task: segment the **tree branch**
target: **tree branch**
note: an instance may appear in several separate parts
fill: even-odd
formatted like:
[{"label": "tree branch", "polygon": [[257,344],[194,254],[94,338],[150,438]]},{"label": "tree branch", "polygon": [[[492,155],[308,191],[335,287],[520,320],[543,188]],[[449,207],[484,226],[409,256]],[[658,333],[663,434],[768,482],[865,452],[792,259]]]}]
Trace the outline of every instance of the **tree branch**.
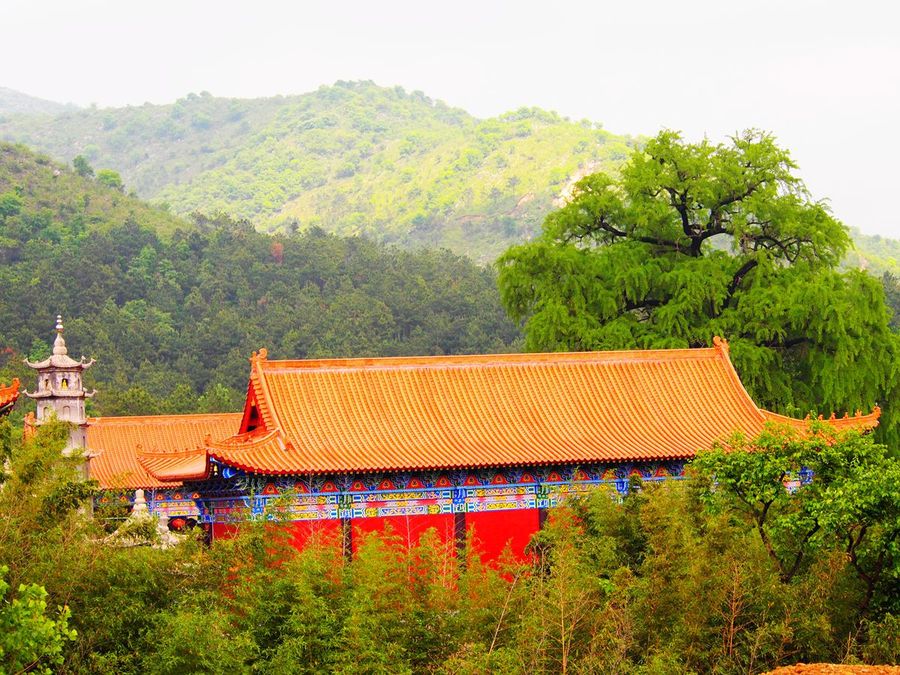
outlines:
[{"label": "tree branch", "polygon": [[795,557],[794,562],[786,577],[782,577],[785,583],[791,582],[790,581],[799,569],[800,564],[804,557],[804,547],[820,528],[819,522],[816,522],[815,526],[806,534],[801,542],[800,547]]},{"label": "tree branch", "polygon": [[758,265],[758,261],[755,257],[746,261],[737,271],[729,284],[727,291],[725,300],[722,307],[722,311],[728,309],[737,290],[744,278],[750,271]]},{"label": "tree branch", "polygon": [[639,236],[620,229],[607,222],[603,215],[599,219],[595,219],[591,227],[586,229],[583,233],[578,233],[572,234],[566,237],[565,242],[569,243],[574,239],[582,240],[586,237],[592,235],[598,230],[605,232],[619,238],[631,239],[637,241],[657,246],[666,247],[676,251],[684,249],[676,242],[663,239],[645,236]]}]

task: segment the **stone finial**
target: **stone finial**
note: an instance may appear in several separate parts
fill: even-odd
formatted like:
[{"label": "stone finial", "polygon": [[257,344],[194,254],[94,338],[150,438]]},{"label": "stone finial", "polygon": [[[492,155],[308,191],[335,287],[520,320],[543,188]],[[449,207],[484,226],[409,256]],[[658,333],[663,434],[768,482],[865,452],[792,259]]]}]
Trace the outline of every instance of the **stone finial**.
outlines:
[{"label": "stone finial", "polygon": [[67,355],[67,349],[63,334],[64,328],[61,315],[57,315],[56,325],[55,328],[57,335],[54,342],[53,351],[53,355]]}]

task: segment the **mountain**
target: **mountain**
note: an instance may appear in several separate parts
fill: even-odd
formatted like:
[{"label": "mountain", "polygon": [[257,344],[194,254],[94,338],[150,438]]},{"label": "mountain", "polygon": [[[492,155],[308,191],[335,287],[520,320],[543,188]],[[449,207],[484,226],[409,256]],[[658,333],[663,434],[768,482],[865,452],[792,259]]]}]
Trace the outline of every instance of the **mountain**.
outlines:
[{"label": "mountain", "polygon": [[533,107],[482,120],[416,92],[379,87],[370,82],[341,83],[299,96],[244,100],[192,94],[173,104],[69,111],[54,117],[18,116],[0,123],[0,137],[38,148],[65,162],[81,154],[94,164],[114,168],[139,196],[166,205],[178,214],[219,211],[250,220],[260,229],[280,232],[317,226],[339,234],[364,234],[383,241],[412,245],[439,245],[489,261],[507,246],[538,233],[543,217],[580,176],[601,169],[614,170],[635,144],[634,139],[612,134],[587,121],[575,122]]},{"label": "mountain", "polygon": [[0,119],[14,115],[57,115],[76,108],[71,105],[67,105],[31,96],[9,88],[0,87]]},{"label": "mountain", "polygon": [[[33,375],[22,363],[22,356],[47,357],[56,313],[64,314],[70,348],[99,359],[89,375],[100,394],[91,403],[93,414],[139,414],[211,411],[239,406],[246,388],[248,355],[264,345],[274,357],[287,358],[505,352],[515,350],[520,333],[502,309],[494,271],[447,251],[405,251],[356,237],[337,237],[314,227],[302,233],[267,234],[223,217],[187,222],[19,146],[0,144],[0,383],[18,377],[29,383]],[[19,415],[31,405],[24,401],[17,409]]]},{"label": "mountain", "polygon": [[[551,112],[529,107],[483,121],[417,92],[377,86],[370,82],[340,82],[304,95],[253,99],[217,98],[205,92],[190,95],[170,105],[144,105],[113,109],[66,109],[54,115],[21,114],[0,119],[0,138],[36,147],[67,163],[80,154],[93,164],[120,172],[129,190],[182,216],[197,211],[250,220],[257,228],[269,232],[302,230],[315,226],[343,235],[362,234],[383,242],[444,247],[488,262],[507,247],[537,234],[544,216],[568,193],[576,179],[592,171],[615,169],[638,142],[629,137],[612,134],[587,121],[572,122]],[[878,273],[897,270],[900,242],[853,232],[857,247],[845,264]]]},{"label": "mountain", "polygon": [[845,265],[864,269],[875,275],[881,275],[886,272],[900,277],[900,239],[894,239],[877,235],[866,235],[857,229],[851,227],[851,234],[856,248],[848,254]]}]

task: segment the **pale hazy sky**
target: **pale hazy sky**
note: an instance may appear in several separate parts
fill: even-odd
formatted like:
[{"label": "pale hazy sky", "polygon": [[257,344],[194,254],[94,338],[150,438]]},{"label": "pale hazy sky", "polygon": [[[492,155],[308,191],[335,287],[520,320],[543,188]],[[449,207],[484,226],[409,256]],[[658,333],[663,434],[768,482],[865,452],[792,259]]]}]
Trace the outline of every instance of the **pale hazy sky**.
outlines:
[{"label": "pale hazy sky", "polygon": [[339,79],[366,79],[417,90],[484,117],[525,105],[537,105],[571,117],[600,121],[612,132],[650,135],[664,127],[681,130],[692,140],[706,135],[716,140],[747,126],[771,130],[792,153],[815,197],[829,198],[837,217],[868,232],[900,237],[900,208],[894,198],[900,193],[900,4],[892,0],[827,2],[804,0],[690,0],[594,2],[386,1],[279,2],[87,0],[0,0],[0,85],[45,98],[80,104],[114,105],[169,102],[191,91],[242,97],[302,93]]}]

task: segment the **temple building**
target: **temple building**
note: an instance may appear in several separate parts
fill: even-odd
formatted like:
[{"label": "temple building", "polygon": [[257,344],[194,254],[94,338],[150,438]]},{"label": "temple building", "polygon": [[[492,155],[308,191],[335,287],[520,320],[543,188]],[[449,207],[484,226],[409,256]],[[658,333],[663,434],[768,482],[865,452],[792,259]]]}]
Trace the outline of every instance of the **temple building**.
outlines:
[{"label": "temple building", "polygon": [[[247,517],[286,520],[298,547],[316,532],[336,537],[352,552],[362,535],[388,526],[405,541],[413,542],[430,527],[448,544],[461,545],[470,530],[481,553],[494,558],[507,545],[520,555],[531,535],[541,527],[548,510],[567,497],[603,484],[624,493],[635,476],[646,482],[681,478],[691,457],[738,432],[756,436],[770,420],[805,428],[805,423],[760,409],[748,395],[730,361],[727,342],[716,337],[712,348],[605,352],[270,361],[264,348],[251,357],[247,398],[242,413],[85,419],[80,373],[91,364],[67,358],[60,323],[53,357],[33,366],[43,383],[35,394],[40,411],[50,408],[76,425],[72,443],[80,442],[89,463],[89,474],[105,488],[139,495],[151,512],[172,524],[198,523],[214,537],[226,536]],[[878,423],[878,408],[872,414],[831,420],[834,426],[870,429]]]}]

